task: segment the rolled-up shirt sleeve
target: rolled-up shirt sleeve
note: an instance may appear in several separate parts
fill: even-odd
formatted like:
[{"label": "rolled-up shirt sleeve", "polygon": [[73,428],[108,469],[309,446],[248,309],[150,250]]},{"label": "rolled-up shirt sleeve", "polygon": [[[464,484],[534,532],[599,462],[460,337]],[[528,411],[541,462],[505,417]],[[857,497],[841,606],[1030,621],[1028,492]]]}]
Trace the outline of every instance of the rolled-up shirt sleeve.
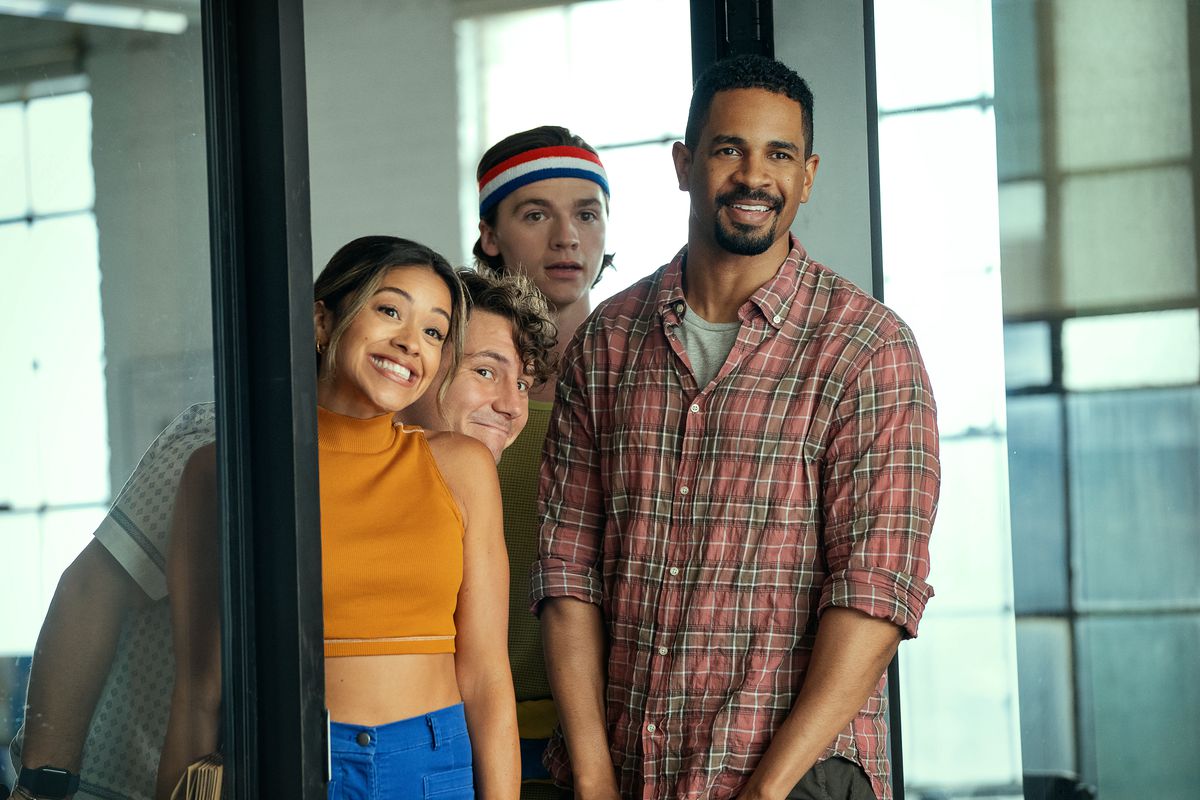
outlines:
[{"label": "rolled-up shirt sleeve", "polygon": [[825,518],[825,554],[830,573],[822,588],[820,611],[832,606],[852,608],[898,625],[906,637],[916,637],[918,623],[934,589],[929,585],[929,540],[937,508],[940,479],[936,409],[929,381],[910,331],[902,325],[874,353],[846,390],[835,414],[836,427],[826,454],[823,491]]},{"label": "rolled-up shirt sleeve", "polygon": [[542,460],[539,488],[539,511],[542,520],[538,556],[531,569],[530,605],[533,613],[538,614],[543,600],[558,597],[569,597],[599,605],[603,595],[601,564],[605,523],[604,494],[600,456],[589,398],[595,387],[590,385],[592,338],[585,330],[590,326],[585,323],[565,352]]}]

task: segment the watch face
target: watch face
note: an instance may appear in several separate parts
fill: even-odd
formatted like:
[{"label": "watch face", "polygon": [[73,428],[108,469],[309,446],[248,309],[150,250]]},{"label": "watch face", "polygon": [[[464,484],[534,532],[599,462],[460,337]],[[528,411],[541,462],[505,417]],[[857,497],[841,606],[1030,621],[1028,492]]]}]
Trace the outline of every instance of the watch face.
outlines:
[{"label": "watch face", "polygon": [[36,769],[23,769],[18,784],[39,798],[46,798],[50,800],[59,800],[65,797],[76,788],[72,783],[77,783],[77,779],[73,780],[74,776],[68,770],[52,767],[43,767]]}]

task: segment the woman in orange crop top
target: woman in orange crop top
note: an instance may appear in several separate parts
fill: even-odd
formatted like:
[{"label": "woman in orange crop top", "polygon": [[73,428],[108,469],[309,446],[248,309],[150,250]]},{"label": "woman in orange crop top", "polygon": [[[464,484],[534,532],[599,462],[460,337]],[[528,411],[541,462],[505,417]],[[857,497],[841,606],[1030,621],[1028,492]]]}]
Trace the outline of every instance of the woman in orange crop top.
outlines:
[{"label": "woman in orange crop top", "polygon": [[[519,793],[519,759],[514,696],[507,655],[508,572],[495,464],[489,449],[473,439],[453,432],[430,432],[393,422],[393,417],[431,387],[442,358],[458,358],[465,312],[462,286],[446,260],[428,248],[396,237],[372,236],[352,241],[335,254],[316,281],[314,312],[318,366],[318,434],[321,502],[326,704],[330,712],[332,773],[328,797],[394,798],[437,795],[440,800],[475,797],[515,800]],[[182,712],[178,678],[159,781],[160,797],[192,758],[216,748],[214,723],[208,741],[196,742],[195,722]],[[190,485],[185,472],[175,519]]]}]

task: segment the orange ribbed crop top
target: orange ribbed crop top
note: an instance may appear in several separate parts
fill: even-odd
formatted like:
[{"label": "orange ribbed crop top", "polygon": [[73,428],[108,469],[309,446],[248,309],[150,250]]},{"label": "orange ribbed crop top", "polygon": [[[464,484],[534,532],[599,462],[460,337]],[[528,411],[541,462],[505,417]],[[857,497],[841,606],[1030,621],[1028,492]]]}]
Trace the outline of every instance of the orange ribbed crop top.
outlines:
[{"label": "orange ribbed crop top", "polygon": [[438,468],[421,428],[393,425],[390,415],[365,420],[346,417],[319,407],[318,418],[325,657],[455,652],[454,612],[463,572],[463,524],[461,513]]}]

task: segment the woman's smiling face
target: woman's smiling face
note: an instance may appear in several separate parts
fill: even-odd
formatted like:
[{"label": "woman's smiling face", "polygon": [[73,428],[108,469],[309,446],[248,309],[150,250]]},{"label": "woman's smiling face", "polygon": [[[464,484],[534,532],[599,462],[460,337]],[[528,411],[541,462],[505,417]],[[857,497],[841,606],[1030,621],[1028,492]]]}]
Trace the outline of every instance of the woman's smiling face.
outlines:
[{"label": "woman's smiling face", "polygon": [[[384,275],[378,288],[353,319],[338,341],[334,375],[327,375],[323,363],[318,388],[318,403],[325,408],[343,415],[364,418],[393,413],[408,406],[429,388],[439,368],[444,344],[451,327],[452,295],[444,280],[427,265],[393,267]],[[335,311],[318,302],[313,310],[318,342],[327,343],[336,321]]]}]

